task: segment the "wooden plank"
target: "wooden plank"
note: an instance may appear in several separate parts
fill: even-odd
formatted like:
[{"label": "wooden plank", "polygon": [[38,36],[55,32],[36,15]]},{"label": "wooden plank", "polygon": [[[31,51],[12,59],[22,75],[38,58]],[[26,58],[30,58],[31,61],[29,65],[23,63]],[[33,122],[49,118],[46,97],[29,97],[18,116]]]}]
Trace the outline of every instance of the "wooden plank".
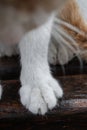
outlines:
[{"label": "wooden plank", "polygon": [[87,128],[87,75],[76,75],[72,76],[58,77],[55,78],[59,79],[62,86],[64,90],[64,96],[62,100],[60,100],[58,104],[61,104],[51,111],[50,111],[44,116],[43,116],[38,115],[36,116],[26,110],[20,103],[18,92],[19,88],[20,88],[20,84],[18,80],[3,80],[1,81],[3,86],[3,94],[2,99],[0,102],[0,130],[5,129],[13,129],[13,125],[15,130],[21,130],[23,129],[28,130],[32,130],[37,128],[39,130],[51,130],[55,128],[55,130],[61,129],[59,130],[65,129],[69,130],[82,129],[82,130]]},{"label": "wooden plank", "polygon": [[3,87],[3,94],[2,99],[0,102],[0,130],[13,130],[37,130],[59,130],[83,130],[87,129],[87,74],[87,65],[85,62],[83,65],[83,72],[80,71],[80,65],[77,59],[76,58],[67,65],[64,66],[65,68],[66,75],[63,75],[62,71],[61,66],[57,65],[58,66],[52,66],[51,64],[51,69],[53,74],[58,81],[59,78],[60,83],[64,90],[64,96],[58,103],[59,106],[58,106],[51,111],[50,111],[44,116],[36,115],[36,116],[31,113],[23,107],[21,103],[20,102],[20,98],[18,92],[20,87],[20,83],[18,79],[20,74],[20,69],[19,56],[15,57],[7,58],[7,57],[0,59],[0,75],[1,83]]}]

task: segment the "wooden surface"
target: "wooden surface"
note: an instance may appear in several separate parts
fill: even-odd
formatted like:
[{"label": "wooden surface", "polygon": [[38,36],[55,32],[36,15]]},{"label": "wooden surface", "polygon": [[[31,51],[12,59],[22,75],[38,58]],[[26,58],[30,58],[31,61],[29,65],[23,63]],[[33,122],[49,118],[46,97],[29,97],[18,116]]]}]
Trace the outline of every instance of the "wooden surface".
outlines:
[{"label": "wooden surface", "polygon": [[51,66],[51,69],[56,79],[60,81],[60,83],[64,90],[64,97],[58,102],[58,106],[51,111],[50,111],[44,116],[37,115],[37,116],[34,115],[28,111],[22,106],[20,102],[20,98],[18,94],[18,91],[20,87],[20,83],[18,79],[19,77],[20,72],[19,57],[13,58],[4,58],[0,59],[0,73],[1,83],[3,86],[3,94],[2,99],[0,102],[0,130],[37,130],[35,129],[40,130],[86,130],[87,128],[87,68],[86,70],[87,67],[85,63],[84,62],[83,71],[84,72],[80,71],[80,67],[78,61],[75,59],[67,65],[65,67],[65,71],[66,75],[64,75],[62,74],[62,70],[60,66]]}]

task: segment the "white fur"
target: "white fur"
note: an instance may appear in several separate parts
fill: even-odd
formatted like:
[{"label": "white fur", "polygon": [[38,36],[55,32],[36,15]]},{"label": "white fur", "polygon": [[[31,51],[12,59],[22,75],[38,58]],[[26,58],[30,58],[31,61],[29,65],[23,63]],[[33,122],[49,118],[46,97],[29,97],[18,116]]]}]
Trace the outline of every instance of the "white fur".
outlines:
[{"label": "white fur", "polygon": [[21,79],[20,77],[22,88],[21,86],[20,92],[20,96],[22,104],[28,109],[35,114],[40,113],[40,114],[44,114],[46,113],[48,109],[52,109],[57,103],[57,98],[58,98],[62,97],[63,93],[61,88],[60,86],[54,78],[52,77],[49,69],[47,56],[48,54],[48,48],[51,34],[51,30],[53,22],[54,17],[52,15],[47,22],[45,24],[38,28],[29,32],[22,40],[19,45],[19,47],[21,55],[21,62],[22,66],[21,75]]},{"label": "white fur", "polygon": [[86,23],[87,23],[87,0],[77,0],[77,3],[80,9],[80,11]]},{"label": "white fur", "polygon": [[0,98],[1,100],[2,92],[2,86],[0,84]]},{"label": "white fur", "polygon": [[14,55],[19,54],[18,46],[15,44],[16,45],[11,45],[0,43],[0,57],[6,56],[10,56]]},{"label": "white fur", "polygon": [[56,42],[52,42],[52,38],[49,45],[48,54],[48,62],[53,65],[59,64],[58,63],[58,49],[57,45],[53,44]]},{"label": "white fur", "polygon": [[69,48],[69,47],[66,46],[61,43],[61,44],[60,46],[59,41],[55,46],[54,42],[51,42],[49,47],[48,58],[48,62],[53,65],[57,65],[58,64],[63,65],[68,63],[74,56],[73,50],[72,52]]}]

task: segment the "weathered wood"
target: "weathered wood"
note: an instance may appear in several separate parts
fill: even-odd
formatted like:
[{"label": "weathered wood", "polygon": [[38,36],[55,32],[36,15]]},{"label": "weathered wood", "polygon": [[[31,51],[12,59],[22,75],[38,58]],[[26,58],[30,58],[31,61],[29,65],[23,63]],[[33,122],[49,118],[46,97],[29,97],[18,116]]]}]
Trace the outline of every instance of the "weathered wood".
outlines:
[{"label": "weathered wood", "polygon": [[18,79],[20,71],[19,62],[19,57],[13,58],[4,58],[0,59],[0,78],[4,80],[1,80],[1,83],[3,87],[3,94],[2,98],[0,102],[0,130],[26,130],[52,130],[83,130],[87,129],[87,77],[86,72],[87,74],[87,68],[86,64],[84,64],[83,71],[84,74],[78,75],[80,71],[77,71],[81,69],[79,69],[77,60],[74,60],[74,63],[72,62],[65,66],[66,68],[66,75],[68,76],[64,76],[58,77],[58,75],[62,75],[62,71],[60,71],[60,66],[53,67],[53,65],[51,68],[53,72],[53,73],[56,77],[58,81],[59,78],[60,83],[64,90],[64,97],[58,102],[58,106],[51,111],[49,111],[45,116],[35,115],[37,116],[34,115],[24,108],[20,102],[20,98],[18,92],[20,87],[20,83]]},{"label": "weathered wood", "polygon": [[[55,129],[60,129],[58,128],[64,129],[68,128],[72,130],[71,127],[76,127],[80,129],[85,128],[87,128],[87,82],[86,84],[87,79],[87,75],[79,75],[75,76],[70,76],[57,78],[61,81],[60,82],[64,89],[64,95],[63,99],[57,104],[61,104],[51,111],[50,111],[44,116],[36,116],[26,110],[20,103],[19,98],[18,91],[20,87],[20,84],[18,80],[12,80],[2,81],[3,89],[4,89],[2,99],[0,102],[0,127],[3,128],[7,128],[8,124],[10,129],[11,128],[11,124],[16,124],[15,128],[17,129],[18,127],[17,123],[19,122],[19,125],[21,122],[20,129],[22,128],[22,125],[25,126],[24,123],[26,124],[26,128],[32,129],[32,130],[36,128],[45,130],[45,129],[50,130],[53,125]],[[6,126],[3,125],[5,124]],[[74,126],[75,125],[77,126]],[[40,125],[40,128],[39,127]]]}]

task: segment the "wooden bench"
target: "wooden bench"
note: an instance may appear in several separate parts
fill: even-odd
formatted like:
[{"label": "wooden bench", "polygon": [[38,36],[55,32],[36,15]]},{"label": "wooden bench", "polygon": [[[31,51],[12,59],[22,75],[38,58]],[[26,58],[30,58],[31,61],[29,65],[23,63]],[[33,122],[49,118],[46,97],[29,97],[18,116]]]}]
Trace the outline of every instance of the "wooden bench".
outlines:
[{"label": "wooden bench", "polygon": [[52,72],[56,79],[59,79],[60,83],[64,90],[64,97],[58,102],[58,106],[51,111],[48,112],[45,116],[35,115],[34,115],[28,111],[21,105],[20,100],[18,93],[18,91],[20,87],[19,77],[20,71],[19,57],[15,57],[9,58],[5,57],[5,58],[0,59],[0,75],[1,83],[3,86],[3,94],[2,98],[0,102],[0,130],[48,130],[86,130],[87,128],[87,66],[84,62],[83,68],[81,71],[79,63],[77,59],[72,60],[68,65],[65,65],[65,73],[64,76],[62,72],[61,66],[51,66],[51,68]]}]

